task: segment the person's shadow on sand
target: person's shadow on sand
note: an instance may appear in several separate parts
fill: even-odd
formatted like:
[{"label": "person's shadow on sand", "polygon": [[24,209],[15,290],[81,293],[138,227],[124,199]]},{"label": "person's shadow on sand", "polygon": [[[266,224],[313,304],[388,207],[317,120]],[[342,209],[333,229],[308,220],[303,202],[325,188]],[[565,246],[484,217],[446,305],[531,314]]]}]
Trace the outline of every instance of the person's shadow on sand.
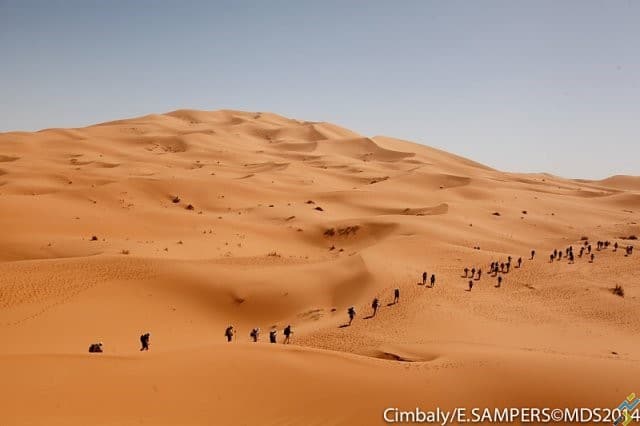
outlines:
[{"label": "person's shadow on sand", "polygon": [[366,319],[365,320],[374,318],[374,315],[370,315],[365,317],[362,319]]},{"label": "person's shadow on sand", "polygon": [[341,325],[340,324],[339,328],[345,328],[350,326],[350,324],[348,323],[346,323]]}]

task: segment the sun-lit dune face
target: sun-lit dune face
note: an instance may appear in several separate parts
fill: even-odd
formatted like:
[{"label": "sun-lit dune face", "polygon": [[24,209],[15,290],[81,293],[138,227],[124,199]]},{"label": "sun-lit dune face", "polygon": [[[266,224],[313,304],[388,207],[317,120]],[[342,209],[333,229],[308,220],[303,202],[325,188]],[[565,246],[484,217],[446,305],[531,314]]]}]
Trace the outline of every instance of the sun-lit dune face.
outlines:
[{"label": "sun-lit dune face", "polygon": [[[293,120],[271,113],[181,110],[79,128],[0,134],[0,372],[0,424],[194,424],[381,424],[383,408],[506,406],[617,406],[637,385],[632,378],[640,376],[640,263],[638,253],[624,255],[640,231],[640,178],[620,175],[600,181],[570,180],[544,174],[504,173],[443,151],[387,137],[366,137],[332,124]],[[594,262],[587,256],[550,262],[549,253],[573,246],[576,257],[584,236],[593,246]],[[505,262],[513,256],[509,273],[490,274],[490,262]],[[464,267],[484,270],[470,292]],[[139,335],[151,331],[150,352],[140,352]],[[224,332],[230,324],[236,328],[235,342],[227,345]],[[103,354],[87,353],[88,345],[103,341]],[[283,328],[292,324],[291,345],[283,345]],[[278,345],[268,344],[268,331],[276,326]],[[249,332],[259,326],[259,343],[250,343]],[[596,241],[611,241],[611,247],[597,251]],[[354,305],[357,314],[350,326],[347,309]],[[381,302],[374,317],[371,303],[375,297]],[[395,288],[400,290],[399,302],[392,303]]]}]

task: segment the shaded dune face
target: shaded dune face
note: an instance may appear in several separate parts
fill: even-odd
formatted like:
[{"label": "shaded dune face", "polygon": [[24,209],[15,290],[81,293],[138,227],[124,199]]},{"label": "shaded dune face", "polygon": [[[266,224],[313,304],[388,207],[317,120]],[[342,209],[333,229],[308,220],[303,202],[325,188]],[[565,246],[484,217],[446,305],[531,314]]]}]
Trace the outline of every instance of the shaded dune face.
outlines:
[{"label": "shaded dune face", "polygon": [[[639,375],[640,262],[623,250],[640,232],[640,188],[637,177],[617,176],[600,181],[570,180],[550,175],[505,173],[433,148],[384,136],[366,137],[332,124],[295,120],[264,112],[182,110],[77,128],[0,134],[0,377],[0,412],[8,424],[258,424],[378,424],[384,407],[457,407],[462,399],[470,406],[617,406],[633,389],[620,387]],[[549,261],[550,251],[583,244],[583,236],[594,245],[595,260]],[[512,256],[515,262],[499,288],[488,264]],[[277,327],[279,344],[285,325],[293,325],[292,345],[266,345],[268,330]],[[484,269],[469,292],[463,268]],[[151,331],[151,351],[139,352],[139,335]],[[235,325],[237,342],[227,345],[223,334],[227,325]],[[597,240],[618,242],[621,249],[595,250]],[[104,342],[102,354],[86,354],[89,343]],[[249,332],[256,326],[263,331],[258,344],[249,343]],[[434,287],[421,285],[424,272],[437,276]],[[352,305],[358,313],[349,327],[346,309]],[[381,306],[373,317],[372,298],[378,298]],[[88,379],[101,385],[87,393]],[[393,303],[393,289],[401,291],[398,303]],[[624,298],[611,290],[622,285]]]}]

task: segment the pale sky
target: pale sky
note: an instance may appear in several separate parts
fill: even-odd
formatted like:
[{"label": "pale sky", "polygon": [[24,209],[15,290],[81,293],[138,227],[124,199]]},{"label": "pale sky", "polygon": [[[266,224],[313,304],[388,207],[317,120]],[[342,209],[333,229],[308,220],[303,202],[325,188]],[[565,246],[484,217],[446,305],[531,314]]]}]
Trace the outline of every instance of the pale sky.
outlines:
[{"label": "pale sky", "polygon": [[268,111],[304,120],[333,122],[368,136],[389,135],[437,147],[506,171],[549,172],[568,177],[601,178],[614,174],[640,174],[640,0],[580,1],[373,1],[122,1],[76,0],[60,1],[0,0],[0,131],[82,126],[99,122],[185,108]]}]

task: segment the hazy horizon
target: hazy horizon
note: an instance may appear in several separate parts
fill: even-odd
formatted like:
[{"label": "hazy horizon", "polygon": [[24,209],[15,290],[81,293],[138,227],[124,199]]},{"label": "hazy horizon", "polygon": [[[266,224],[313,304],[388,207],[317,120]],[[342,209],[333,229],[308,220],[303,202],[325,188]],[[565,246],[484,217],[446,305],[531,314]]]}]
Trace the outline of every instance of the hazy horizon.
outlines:
[{"label": "hazy horizon", "polygon": [[571,178],[597,179],[617,174],[639,175],[640,131],[636,123],[640,104],[640,3],[624,2],[482,2],[326,3],[320,4],[141,1],[131,4],[121,1],[105,3],[75,1],[34,2],[0,1],[0,54],[5,58],[0,81],[0,132],[56,127],[80,127],[101,122],[181,109],[269,111],[296,119],[331,122],[369,136],[386,135],[436,147],[509,172],[547,172]]}]

